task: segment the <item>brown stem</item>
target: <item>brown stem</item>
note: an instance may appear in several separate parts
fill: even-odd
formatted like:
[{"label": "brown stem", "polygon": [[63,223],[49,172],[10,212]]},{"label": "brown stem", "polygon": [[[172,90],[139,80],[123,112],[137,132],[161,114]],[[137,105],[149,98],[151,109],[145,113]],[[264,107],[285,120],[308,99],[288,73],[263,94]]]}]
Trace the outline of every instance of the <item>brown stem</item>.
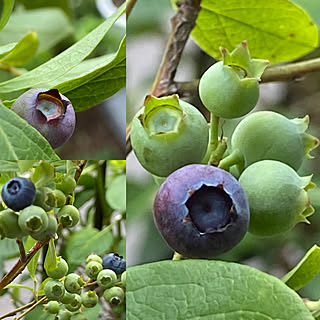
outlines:
[{"label": "brown stem", "polygon": [[126,21],[127,21],[131,12],[137,1],[138,0],[127,0],[126,3]]},{"label": "brown stem", "polygon": [[74,178],[76,182],[77,182],[80,177],[83,170],[87,162],[87,160],[78,160],[80,161],[76,161],[78,167],[75,174]]},{"label": "brown stem", "polygon": [[22,262],[25,262],[26,260],[26,256],[25,249],[23,243],[21,239],[17,238],[16,241],[18,245],[20,253],[20,258]]},{"label": "brown stem", "polygon": [[162,61],[151,92],[155,96],[160,96],[167,95],[169,87],[173,82],[184,48],[192,30],[196,23],[196,19],[200,10],[200,6],[201,0],[185,0],[176,2],[178,9],[176,15],[171,19],[172,29]]},{"label": "brown stem", "polygon": [[23,318],[26,314],[30,312],[38,306],[38,305],[43,304],[47,302],[48,302],[48,301],[47,297],[44,297],[38,301],[34,304],[28,309],[20,315],[19,316],[14,318],[14,320],[18,320]]},{"label": "brown stem", "polygon": [[26,259],[23,263],[21,259],[21,257],[14,266],[3,278],[0,282],[0,291],[7,285],[15,279],[25,268],[32,258],[37,252],[39,250],[48,242],[44,242],[38,241],[29,251],[26,255]]}]

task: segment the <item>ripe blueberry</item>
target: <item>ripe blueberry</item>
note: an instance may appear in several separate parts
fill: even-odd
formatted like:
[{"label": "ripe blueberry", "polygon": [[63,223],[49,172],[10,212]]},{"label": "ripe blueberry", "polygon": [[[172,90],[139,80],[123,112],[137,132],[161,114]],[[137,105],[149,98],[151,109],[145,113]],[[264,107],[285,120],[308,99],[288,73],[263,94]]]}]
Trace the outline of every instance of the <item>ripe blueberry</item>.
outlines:
[{"label": "ripe blueberry", "polygon": [[9,208],[15,211],[21,210],[29,206],[34,202],[36,195],[36,190],[34,185],[32,181],[28,179],[20,177],[15,177],[6,182],[2,189],[1,194],[2,199],[7,206]]},{"label": "ripe blueberry", "polygon": [[176,251],[184,256],[192,258],[212,258],[234,247],[244,236],[247,231],[249,222],[249,204],[246,196],[238,181],[229,173],[213,166],[194,164],[181,168],[169,175],[158,191],[154,203],[154,218],[159,231],[168,244]]},{"label": "ripe blueberry", "polygon": [[19,97],[12,106],[11,109],[36,129],[46,138],[53,148],[57,148],[59,147],[69,140],[73,133],[75,126],[75,113],[72,105],[69,99],[63,95],[59,93],[57,89],[45,89],[42,88],[38,89],[30,89]]},{"label": "ripe blueberry", "polygon": [[124,258],[123,260],[123,257],[118,255],[117,253],[110,253],[103,257],[103,268],[105,269],[109,269],[113,270],[116,274],[120,274],[125,271],[126,267],[126,262]]}]

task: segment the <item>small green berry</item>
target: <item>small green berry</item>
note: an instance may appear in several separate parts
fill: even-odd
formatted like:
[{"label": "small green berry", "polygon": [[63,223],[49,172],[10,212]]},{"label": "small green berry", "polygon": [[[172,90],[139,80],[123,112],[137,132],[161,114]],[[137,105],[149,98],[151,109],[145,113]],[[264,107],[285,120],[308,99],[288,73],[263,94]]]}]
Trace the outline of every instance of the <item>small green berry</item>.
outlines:
[{"label": "small green berry", "polygon": [[115,272],[113,270],[107,269],[103,269],[105,270],[100,271],[97,277],[97,281],[99,286],[103,288],[107,288],[111,286],[117,280],[117,276]]},{"label": "small green berry", "polygon": [[14,239],[15,238],[21,237],[26,234],[21,229],[18,223],[18,221],[19,215],[12,210],[11,209],[7,209],[0,212],[0,232],[1,238],[5,238],[5,237]]},{"label": "small green berry", "polygon": [[64,285],[66,290],[71,293],[81,294],[81,289],[84,284],[83,278],[74,273],[72,273],[67,275],[64,281]]},{"label": "small green berry", "polygon": [[56,187],[60,190],[67,195],[72,193],[74,190],[76,186],[76,182],[74,178],[71,176],[65,175],[60,183],[57,183]]},{"label": "small green berry", "polygon": [[67,262],[61,257],[57,257],[57,264],[55,269],[51,270],[52,269],[46,270],[47,275],[52,278],[55,279],[60,279],[65,276],[68,272],[69,268]]},{"label": "small green berry", "polygon": [[94,261],[90,261],[86,266],[85,271],[88,277],[92,279],[96,280],[99,273],[103,268],[102,264],[101,264],[98,262]]},{"label": "small green berry", "polygon": [[53,314],[57,314],[59,312],[60,308],[60,303],[56,301],[49,301],[46,307],[46,311],[47,309],[48,313]]},{"label": "small green berry", "polygon": [[66,290],[65,289],[65,293],[63,297],[60,301],[61,303],[66,304],[70,304],[74,299],[75,295],[74,293],[70,293]]},{"label": "small green berry", "polygon": [[103,295],[106,301],[110,303],[111,304],[116,305],[121,304],[124,300],[124,292],[122,288],[115,286],[105,290]]},{"label": "small green berry", "polygon": [[22,230],[23,231],[27,233],[34,232],[36,233],[44,231],[47,228],[48,224],[48,218],[47,214],[44,210],[43,208],[37,206],[31,205],[22,210],[19,215],[18,222],[19,225]]},{"label": "small green berry", "polygon": [[93,253],[89,255],[86,260],[86,263],[89,263],[91,261],[95,261],[101,264],[102,264],[102,258],[96,254]]},{"label": "small green berry", "polygon": [[64,296],[65,290],[64,285],[60,282],[56,280],[50,280],[45,284],[44,289],[45,294],[49,300],[54,300],[58,301],[59,300]]},{"label": "small green berry", "polygon": [[52,214],[48,214],[48,225],[46,229],[42,231],[38,232],[30,232],[30,235],[35,239],[41,241],[46,241],[50,239],[50,238],[54,238],[58,229],[58,226],[56,217]]},{"label": "small green berry", "polygon": [[126,271],[122,273],[121,277],[121,281],[123,286],[126,287]]},{"label": "small green berry", "polygon": [[72,313],[68,310],[60,310],[55,320],[70,320],[72,316]]},{"label": "small green berry", "polygon": [[65,227],[72,227],[76,225],[80,220],[80,215],[78,209],[72,205],[65,205],[58,211],[57,216],[60,223]]},{"label": "small green berry", "polygon": [[95,291],[90,291],[86,292],[81,295],[82,303],[85,307],[90,308],[94,307],[98,302],[98,297]]},{"label": "small green berry", "polygon": [[66,309],[72,312],[79,310],[81,306],[82,302],[80,295],[76,294],[75,293],[74,300],[69,304],[67,304],[65,305]]}]

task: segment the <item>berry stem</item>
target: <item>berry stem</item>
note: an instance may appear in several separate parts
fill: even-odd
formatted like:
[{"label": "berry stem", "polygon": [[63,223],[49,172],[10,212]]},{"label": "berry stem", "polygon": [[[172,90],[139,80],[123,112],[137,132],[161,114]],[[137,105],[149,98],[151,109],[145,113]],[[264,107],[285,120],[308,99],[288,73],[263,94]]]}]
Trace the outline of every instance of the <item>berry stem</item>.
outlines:
[{"label": "berry stem", "polygon": [[21,238],[17,238],[16,241],[18,245],[20,253],[20,258],[22,262],[25,262],[26,260],[26,255],[24,246],[22,241]]},{"label": "berry stem", "polygon": [[127,0],[126,3],[126,21],[128,20],[129,16],[131,13],[131,12],[137,1],[138,0]]},{"label": "berry stem", "polygon": [[17,313],[26,309],[27,308],[31,307],[35,302],[34,300],[29,303],[9,312],[0,316],[0,320],[7,318],[7,317],[16,315]]},{"label": "berry stem", "polygon": [[178,261],[183,259],[183,256],[177,252],[174,252],[174,254],[172,260],[174,261]]},{"label": "berry stem", "polygon": [[231,151],[233,152],[223,159],[221,161],[219,164],[219,168],[229,171],[230,167],[234,165],[238,165],[240,172],[243,171],[244,167],[244,161],[243,156],[240,151],[236,149],[237,150]]},{"label": "berry stem", "polygon": [[31,306],[31,307],[24,312],[20,315],[19,316],[14,318],[14,320],[24,319],[23,318],[24,316],[36,308],[38,305],[47,303],[48,301],[47,297],[44,297],[42,298]]},{"label": "berry stem", "polygon": [[219,124],[220,118],[212,113],[211,113],[210,132],[210,149],[211,153],[216,150],[217,147],[219,142]]}]

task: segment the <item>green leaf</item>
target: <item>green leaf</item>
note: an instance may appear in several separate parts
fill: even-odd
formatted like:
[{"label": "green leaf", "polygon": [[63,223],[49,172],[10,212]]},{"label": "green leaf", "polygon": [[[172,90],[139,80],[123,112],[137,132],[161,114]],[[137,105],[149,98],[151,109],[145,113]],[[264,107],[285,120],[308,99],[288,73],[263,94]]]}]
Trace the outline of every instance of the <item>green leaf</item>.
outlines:
[{"label": "green leaf", "polygon": [[19,168],[17,163],[15,162],[4,160],[0,160],[0,172],[15,172],[19,171]]},{"label": "green leaf", "polygon": [[48,184],[51,183],[55,176],[55,170],[53,166],[49,163],[44,161],[42,161],[39,166],[36,167],[31,179],[34,183],[37,189],[38,188],[44,187]]},{"label": "green leaf", "polygon": [[52,239],[50,239],[48,249],[45,260],[44,265],[44,267],[46,271],[55,269],[57,265],[57,258],[55,248],[54,240]]},{"label": "green leaf", "polygon": [[18,42],[14,48],[3,57],[1,58],[0,62],[6,64],[15,66],[19,66],[24,64],[33,58],[37,51],[39,43],[38,36],[36,32],[34,31],[30,31]]},{"label": "green leaf", "polygon": [[11,283],[4,288],[4,289],[13,288],[20,288],[18,289],[22,288],[27,289],[33,292],[33,288],[23,285],[15,283]]},{"label": "green leaf", "polygon": [[50,145],[44,137],[35,129],[28,124],[28,123],[13,112],[0,104],[0,159],[10,160],[25,159],[23,160],[40,159],[46,160],[51,159],[59,159],[59,158],[52,149]]},{"label": "green leaf", "polygon": [[277,320],[313,320],[312,316],[300,297],[280,280],[254,268],[229,262],[201,260],[184,260],[180,261],[163,261],[155,263],[132,267],[128,269],[126,300],[128,306],[127,315],[127,320],[161,320],[171,319],[180,320],[190,319],[213,320]]},{"label": "green leaf", "polygon": [[90,253],[94,252],[99,255],[103,254],[109,248],[112,243],[113,239],[111,226],[109,226],[101,231],[97,229],[90,227],[86,227],[72,234],[66,246],[66,255],[69,266],[70,272],[74,270],[81,264],[85,261],[87,257]]},{"label": "green leaf", "polygon": [[51,280],[53,279],[49,277],[47,278],[41,283],[37,292],[37,296],[41,296],[45,295],[44,291],[44,287],[46,283],[50,280]]},{"label": "green leaf", "polygon": [[14,0],[2,0],[3,2],[1,7],[2,7],[1,15],[0,20],[0,31],[6,25],[8,21],[14,6]]},{"label": "green leaf", "polygon": [[15,240],[13,239],[8,239],[6,238],[0,241],[0,261],[3,261],[8,259],[9,258],[15,257],[19,255],[19,250]]},{"label": "green leaf", "polygon": [[6,45],[9,38],[11,42],[17,42],[25,35],[26,31],[32,30],[38,33],[39,39],[39,52],[42,52],[51,48],[73,33],[73,28],[68,18],[60,9],[54,8],[42,8],[44,9],[26,10],[17,10],[13,12],[8,23],[0,34],[0,45]]},{"label": "green leaf", "polygon": [[268,59],[272,63],[280,62],[295,59],[309,52],[318,46],[318,31],[317,27],[310,17],[304,10],[287,0],[252,1],[242,0],[219,1],[215,0],[202,0],[201,7],[192,36],[200,47],[210,55],[216,58],[220,58],[219,46],[222,46],[231,51],[243,40],[247,40],[252,57]]},{"label": "green leaf", "polygon": [[116,210],[123,212],[127,211],[126,210],[126,176],[125,174],[121,174],[112,180],[106,191],[106,199],[111,207]]},{"label": "green leaf", "polygon": [[314,245],[306,254],[301,261],[297,264],[295,268],[293,269],[282,278],[282,280],[287,285],[294,290],[298,290],[308,283],[312,279],[319,273],[320,269],[320,247]]},{"label": "green leaf", "polygon": [[0,58],[4,57],[7,54],[17,45],[16,41],[15,43],[11,43],[6,45],[0,46]]},{"label": "green leaf", "polygon": [[32,9],[44,7],[57,7],[62,9],[65,13],[69,15],[70,13],[69,5],[68,4],[68,0],[45,0],[47,1],[41,0],[31,0],[33,1],[27,0],[18,0],[18,2],[22,3],[24,7],[28,9]]},{"label": "green leaf", "polygon": [[111,96],[124,86],[125,86],[126,76],[126,39],[124,38],[120,45],[119,49],[116,53],[110,54],[95,58],[86,60],[81,63],[69,72],[58,78],[52,81],[39,85],[39,87],[43,87],[56,88],[70,99],[76,112],[85,110],[96,105]]},{"label": "green leaf", "polygon": [[76,66],[90,54],[101,41],[118,18],[118,17],[122,15],[125,10],[125,3],[114,12],[108,19],[79,41],[52,59],[36,68],[20,76],[2,83],[0,85],[0,93],[15,91],[26,88],[35,87],[40,84],[46,82],[48,78],[54,80],[66,73]]},{"label": "green leaf", "polygon": [[[40,251],[42,250],[38,250],[38,251],[33,257],[28,264],[27,267],[32,278],[32,279],[36,280],[35,273],[37,269],[38,260],[40,255]],[[27,241],[25,247],[25,249],[27,252],[38,242],[30,236],[28,236]]]},{"label": "green leaf", "polygon": [[18,159],[17,164],[19,167],[19,171],[23,173],[23,172],[28,171],[31,167],[32,169],[32,167],[35,162],[37,162],[37,160],[19,160]]}]

